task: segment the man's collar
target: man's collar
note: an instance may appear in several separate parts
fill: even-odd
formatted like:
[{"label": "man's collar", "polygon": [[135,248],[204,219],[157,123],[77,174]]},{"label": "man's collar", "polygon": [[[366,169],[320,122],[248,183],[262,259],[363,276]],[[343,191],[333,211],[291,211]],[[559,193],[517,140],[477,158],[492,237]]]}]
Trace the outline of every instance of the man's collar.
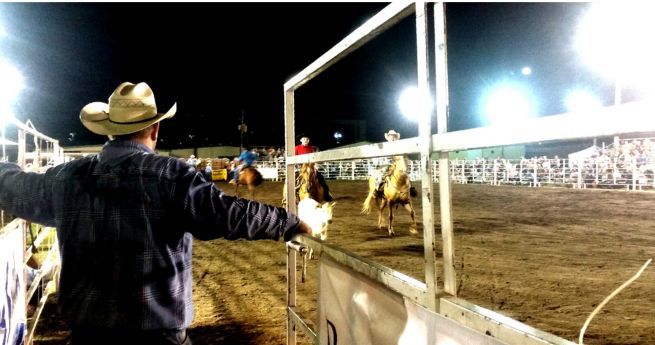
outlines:
[{"label": "man's collar", "polygon": [[116,139],[107,141],[103,146],[103,151],[105,148],[120,149],[127,150],[142,151],[154,154],[155,152],[149,147],[143,144],[133,140],[129,139],[124,139]]}]

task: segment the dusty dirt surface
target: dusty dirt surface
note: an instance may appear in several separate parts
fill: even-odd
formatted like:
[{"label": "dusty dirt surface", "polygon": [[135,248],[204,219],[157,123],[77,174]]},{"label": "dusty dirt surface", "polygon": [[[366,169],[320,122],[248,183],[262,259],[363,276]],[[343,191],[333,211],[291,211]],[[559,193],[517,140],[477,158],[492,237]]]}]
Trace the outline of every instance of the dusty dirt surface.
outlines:
[{"label": "dusty dirt surface", "polygon": [[[453,211],[455,231],[455,259],[457,270],[459,297],[577,343],[578,334],[586,318],[605,297],[636,273],[646,260],[655,256],[655,193],[600,190],[584,190],[472,185],[453,185]],[[206,242],[194,241],[194,295],[196,318],[190,331],[194,344],[286,344],[286,255],[284,243],[269,241],[236,241],[215,240]],[[409,235],[410,218],[404,210],[398,209],[394,222],[397,237],[389,238],[386,231],[377,229],[377,214],[362,216],[359,210],[367,192],[365,182],[329,182],[337,201],[334,220],[326,241],[424,281],[420,195],[414,201],[419,227],[419,235]],[[655,263],[631,285],[612,300],[594,319],[586,332],[585,344],[655,344]],[[315,259],[308,266],[308,282],[298,286],[298,306],[312,321],[316,319],[317,263]],[[37,331],[37,344],[63,344],[66,340],[65,326],[56,320],[56,313],[50,304]],[[257,200],[280,206],[282,183],[266,182],[257,189]],[[232,195],[233,187],[220,182],[219,186]],[[439,206],[435,205],[437,231],[439,232]],[[441,239],[439,233],[437,257],[441,255]],[[299,343],[310,344],[301,335]]]}]

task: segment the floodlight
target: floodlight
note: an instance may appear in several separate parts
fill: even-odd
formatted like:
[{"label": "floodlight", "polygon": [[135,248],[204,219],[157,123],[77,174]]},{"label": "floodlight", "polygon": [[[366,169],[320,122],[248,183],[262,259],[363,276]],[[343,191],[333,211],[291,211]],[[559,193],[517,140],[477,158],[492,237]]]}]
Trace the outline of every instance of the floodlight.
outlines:
[{"label": "floodlight", "polygon": [[617,82],[617,98],[620,102],[620,89],[623,83],[639,88],[650,85],[655,78],[655,48],[652,43],[652,34],[655,30],[655,21],[650,17],[655,6],[647,2],[632,3],[628,6],[622,3],[612,2],[599,2],[592,4],[591,8],[581,20],[579,24],[575,39],[575,46],[584,61],[593,69]]},{"label": "floodlight", "polygon": [[24,86],[23,82],[23,78],[20,72],[14,67],[6,62],[0,61],[0,107],[13,104],[17,96]]},{"label": "floodlight", "polygon": [[532,71],[530,67],[528,66],[521,68],[521,73],[526,76],[531,75],[532,73]]},{"label": "floodlight", "polygon": [[427,94],[421,94],[420,90],[416,87],[407,87],[401,94],[398,101],[399,107],[404,116],[412,121],[416,121],[420,118],[421,114],[427,115],[431,112],[433,105],[431,97]]}]

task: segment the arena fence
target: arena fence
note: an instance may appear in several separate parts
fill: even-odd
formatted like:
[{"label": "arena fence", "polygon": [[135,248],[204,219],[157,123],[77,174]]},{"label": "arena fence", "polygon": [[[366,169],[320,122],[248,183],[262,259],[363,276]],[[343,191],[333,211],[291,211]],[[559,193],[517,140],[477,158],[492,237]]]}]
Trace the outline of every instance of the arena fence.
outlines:
[{"label": "arena fence", "polygon": [[[428,51],[427,6],[425,2],[396,1],[390,4],[284,84],[285,100],[286,176],[292,175],[297,164],[319,162],[323,165],[338,161],[345,170],[344,162],[398,155],[420,154],[416,180],[421,182],[424,238],[425,283],[417,281],[389,268],[378,265],[346,251],[326,244],[319,240],[302,236],[294,243],[288,245],[288,344],[296,344],[296,330],[304,331],[316,344],[336,343],[337,327],[325,313],[323,276],[324,266],[343,268],[355,272],[351,277],[359,277],[362,285],[370,286],[372,282],[385,287],[390,295],[401,296],[408,311],[411,301],[438,315],[455,321],[458,327],[476,330],[492,339],[512,344],[572,344],[572,342],[534,328],[456,297],[457,285],[454,261],[454,240],[450,178],[439,181],[443,271],[443,289],[437,282],[433,192],[434,171],[439,171],[438,176],[460,176],[460,182],[491,181],[512,181],[511,169],[505,165],[508,177],[502,176],[499,162],[488,166],[486,162],[449,162],[448,152],[539,142],[560,141],[641,133],[655,130],[655,122],[652,117],[655,106],[652,101],[628,103],[586,112],[577,112],[519,121],[503,127],[484,127],[447,133],[448,99],[444,3],[434,3],[434,33],[437,135],[431,133],[432,113],[423,111],[418,121],[419,137],[295,156],[289,155],[294,148],[295,128],[294,91],[394,24],[414,13],[416,19],[418,84],[420,92],[428,95]],[[308,247],[321,254],[319,296],[319,321],[318,330],[312,328],[298,311],[296,304],[296,251],[306,252]],[[519,183],[525,180],[537,186],[542,181],[557,181],[557,177],[546,169],[539,174],[541,168],[534,162],[524,162],[526,170],[519,163]],[[358,328],[370,329],[352,314],[347,314],[346,336],[358,333]],[[577,186],[583,186],[582,181],[588,180],[583,164],[568,163],[567,169],[578,166]],[[360,302],[374,302],[363,292],[352,296],[350,305],[358,306]],[[292,192],[288,197],[287,207],[292,211],[296,210],[295,196]],[[437,331],[428,335],[427,341],[433,344],[441,332]],[[358,165],[351,162],[351,178],[357,175]],[[288,191],[294,189],[295,179],[286,179]],[[571,183],[570,170],[562,170],[564,174],[569,173],[569,180],[561,179],[563,183]],[[358,285],[349,280],[337,286]],[[431,160],[432,153],[437,153],[437,166]],[[524,175],[524,170],[529,173],[532,168],[533,175]]]},{"label": "arena fence", "polygon": [[[0,301],[0,310],[11,311],[6,313],[0,313],[0,325],[5,325],[4,329],[0,327],[0,344],[32,344],[35,330],[48,296],[56,290],[59,273],[60,262],[55,229],[28,222],[17,218],[7,222],[10,216],[0,211],[0,267],[0,284],[8,291]],[[68,160],[57,141],[37,131],[29,120],[25,125],[12,117],[9,124],[11,129],[15,129],[15,141],[8,147],[9,139],[3,142],[2,161],[15,161],[24,169],[28,171],[43,172],[48,168]]]},{"label": "arena fence", "polygon": [[[655,188],[655,159],[597,157],[585,159],[534,158],[527,159],[496,159],[450,160],[448,166],[451,181],[462,184],[474,183],[496,185],[518,185],[536,187],[541,186],[583,188],[593,187],[604,188],[621,188],[629,190],[642,190]],[[373,175],[373,170],[384,170],[392,160],[388,158],[376,158],[372,159],[359,159],[344,161],[330,161],[319,164],[318,169],[326,179],[337,180],[366,180]],[[266,171],[266,178],[272,180],[286,179],[285,159],[278,160],[257,162],[257,167]],[[411,181],[420,181],[419,160],[409,160],[408,173]],[[439,161],[431,161],[430,175],[433,182],[439,182]]]}]

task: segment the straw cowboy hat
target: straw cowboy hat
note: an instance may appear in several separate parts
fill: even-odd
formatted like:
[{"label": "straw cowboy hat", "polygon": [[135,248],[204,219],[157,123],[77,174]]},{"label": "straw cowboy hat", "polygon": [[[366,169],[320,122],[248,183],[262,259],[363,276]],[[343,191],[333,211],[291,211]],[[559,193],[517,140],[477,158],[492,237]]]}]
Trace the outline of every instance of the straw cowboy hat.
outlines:
[{"label": "straw cowboy hat", "polygon": [[384,134],[385,139],[388,141],[392,141],[399,140],[400,138],[400,134],[394,130],[389,130],[388,132]]},{"label": "straw cowboy hat", "polygon": [[97,102],[90,103],[83,108],[80,113],[80,119],[84,126],[92,132],[101,135],[123,135],[136,132],[164,119],[172,117],[176,112],[176,103],[165,113],[158,113],[153,92],[149,86],[143,82],[136,84],[125,82],[118,86],[109,98],[109,103]]}]

